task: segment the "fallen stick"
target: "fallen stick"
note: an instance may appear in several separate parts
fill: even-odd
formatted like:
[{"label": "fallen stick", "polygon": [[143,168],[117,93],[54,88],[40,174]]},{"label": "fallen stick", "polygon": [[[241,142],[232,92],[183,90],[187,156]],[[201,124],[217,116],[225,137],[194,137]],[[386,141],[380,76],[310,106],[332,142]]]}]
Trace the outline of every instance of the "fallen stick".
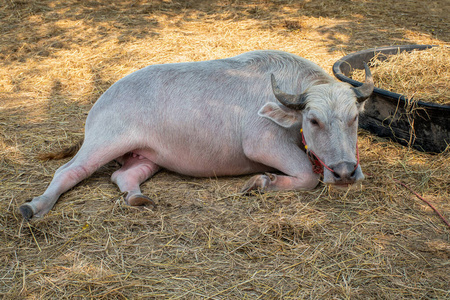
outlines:
[{"label": "fallen stick", "polygon": [[394,181],[395,182],[409,190],[411,192],[418,198],[424,202],[430,207],[434,210],[434,211],[443,221],[450,229],[450,224],[444,217],[433,205],[418,194],[408,186],[402,182],[398,181],[400,180],[393,179]]}]

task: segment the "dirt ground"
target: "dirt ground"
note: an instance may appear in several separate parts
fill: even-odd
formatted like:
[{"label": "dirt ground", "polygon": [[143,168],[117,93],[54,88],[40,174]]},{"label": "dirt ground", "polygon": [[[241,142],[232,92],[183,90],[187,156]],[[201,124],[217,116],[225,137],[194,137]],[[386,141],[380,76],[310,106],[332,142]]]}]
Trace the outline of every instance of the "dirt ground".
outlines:
[{"label": "dirt ground", "polygon": [[21,203],[43,193],[57,168],[66,161],[38,161],[35,154],[71,145],[82,137],[85,118],[96,99],[113,83],[127,74],[150,64],[223,58],[258,49],[276,49],[291,52],[314,61],[330,73],[333,63],[344,55],[363,49],[393,45],[418,44],[450,45],[450,6],[447,0],[415,1],[336,0],[298,1],[287,0],[155,1],[4,0],[0,3],[0,295],[6,299],[305,299],[450,299],[450,230],[429,207],[394,180],[401,181],[435,205],[446,218],[450,220],[450,152],[434,155],[418,152],[363,131],[359,133],[361,164],[367,177],[361,189],[338,191],[321,186],[310,192],[275,192],[242,196],[238,192],[249,176],[222,178],[193,178],[164,171],[142,185],[142,191],[159,203],[156,211],[126,206],[117,187],[109,181],[117,165],[112,162],[62,196],[51,212],[43,218],[28,223],[23,221],[17,210]]}]

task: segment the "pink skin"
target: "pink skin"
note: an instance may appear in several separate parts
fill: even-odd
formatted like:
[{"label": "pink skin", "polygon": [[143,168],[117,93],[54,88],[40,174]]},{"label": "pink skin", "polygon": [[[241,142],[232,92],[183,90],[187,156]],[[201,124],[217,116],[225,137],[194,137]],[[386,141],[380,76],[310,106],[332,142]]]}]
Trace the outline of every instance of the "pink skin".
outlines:
[{"label": "pink skin", "polygon": [[141,184],[160,170],[160,167],[143,156],[133,153],[128,153],[117,159],[118,163],[122,163],[122,167],[111,175],[111,179],[119,188],[121,192],[126,193],[125,199],[126,203],[133,206],[150,205],[155,206],[155,203],[149,198],[141,194],[140,185]]},{"label": "pink skin", "polygon": [[127,193],[125,200],[129,205],[155,205],[153,201],[141,194],[139,185],[153,175],[159,170],[159,166],[142,156],[131,153],[121,154],[123,148],[109,145],[96,146],[91,143],[84,143],[74,158],[57,170],[53,179],[43,195],[33,198],[31,202],[25,203],[19,209],[26,220],[32,217],[41,217],[47,213],[53,207],[60,195],[70,189],[83,180],[91,175],[101,166],[115,159],[123,164],[122,168],[117,171],[113,174],[112,179],[119,187],[121,191]]}]

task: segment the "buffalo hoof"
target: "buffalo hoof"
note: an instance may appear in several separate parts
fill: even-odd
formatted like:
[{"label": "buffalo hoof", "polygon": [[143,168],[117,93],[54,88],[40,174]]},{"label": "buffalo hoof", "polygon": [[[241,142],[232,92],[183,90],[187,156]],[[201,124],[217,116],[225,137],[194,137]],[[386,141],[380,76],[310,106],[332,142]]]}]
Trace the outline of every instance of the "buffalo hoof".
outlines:
[{"label": "buffalo hoof", "polygon": [[153,200],[148,197],[141,194],[137,194],[127,197],[126,202],[131,206],[152,206],[154,210],[155,207],[156,209],[156,204]]},{"label": "buffalo hoof", "polygon": [[30,221],[33,216],[33,211],[31,207],[27,204],[24,204],[19,207],[19,210],[22,216],[26,221]]},{"label": "buffalo hoof", "polygon": [[263,191],[267,190],[271,182],[275,180],[276,179],[276,175],[274,174],[266,173],[263,175],[256,175],[252,177],[247,181],[243,187],[240,192],[243,194],[249,194],[251,191],[256,190]]}]

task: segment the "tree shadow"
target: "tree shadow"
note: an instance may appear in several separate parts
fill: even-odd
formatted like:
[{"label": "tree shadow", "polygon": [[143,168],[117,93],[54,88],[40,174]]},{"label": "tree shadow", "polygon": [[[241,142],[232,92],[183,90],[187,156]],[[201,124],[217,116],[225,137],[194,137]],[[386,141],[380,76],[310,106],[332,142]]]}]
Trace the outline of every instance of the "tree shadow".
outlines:
[{"label": "tree shadow", "polygon": [[[226,21],[232,24],[248,20],[260,29],[288,35],[299,36],[299,44],[310,35],[320,36],[327,49],[331,53],[337,50],[348,52],[380,46],[412,43],[408,34],[423,36],[445,43],[450,42],[450,33],[446,25],[450,23],[450,9],[445,0],[418,1],[332,0],[304,0],[300,1],[282,0],[255,0],[251,1],[237,0],[206,0],[202,1],[190,0],[155,0],[150,2],[133,0],[117,1],[95,0],[84,1],[72,0],[65,1],[45,0],[12,0],[0,2],[0,64],[5,65],[19,63],[27,64],[27,60],[42,61],[51,56],[57,57],[57,51],[83,46],[94,49],[112,38],[116,39],[118,45],[147,38],[157,38],[165,33],[164,28],[174,26],[182,30],[186,24]],[[54,81],[48,99],[47,112],[49,118],[59,115],[59,109],[70,113],[65,117],[81,125],[83,121],[73,119],[75,115],[86,116],[78,110],[87,110],[108,87],[113,84],[113,80],[103,78],[101,67],[91,67],[91,92],[86,105],[68,104],[70,100],[59,80]],[[13,92],[21,93],[21,78],[17,77],[13,83]],[[79,29],[73,24],[84,24]]]},{"label": "tree shadow", "polygon": [[[232,23],[251,20],[262,30],[280,32],[290,35],[301,33],[319,35],[329,52],[340,50],[348,52],[380,46],[411,43],[407,33],[426,36],[445,43],[450,42],[450,32],[446,27],[450,20],[450,12],[445,0],[419,1],[331,0],[300,1],[296,2],[289,0],[256,0],[252,1],[230,0],[223,1],[215,0],[196,1],[192,0],[156,0],[151,2],[130,0],[120,1],[95,0],[89,1],[70,0],[66,1],[44,0],[11,0],[0,3],[0,64],[25,63],[29,60],[42,61],[54,55],[62,49],[70,49],[80,45],[95,48],[114,37],[118,45],[147,38],[156,38],[164,33],[164,26],[174,26],[182,29],[185,24],[221,21],[225,20]],[[64,118],[71,119],[81,126],[83,121],[73,119],[76,114],[85,115],[76,110],[89,108],[79,104],[70,105],[60,81],[55,80],[48,98],[47,112],[50,118],[58,114],[60,109],[70,113]],[[86,105],[92,105],[103,92],[114,82],[110,79],[103,79],[101,68],[91,67],[92,78],[90,95]],[[20,77],[18,82],[13,83],[15,92],[20,92]],[[162,23],[161,16],[166,20],[178,20],[172,24]],[[74,22],[84,24],[81,29],[74,28]],[[70,33],[79,30],[74,34]]]},{"label": "tree shadow", "polygon": [[[450,34],[446,27],[450,20],[450,10],[445,0],[419,1],[329,0],[302,1],[278,0],[260,0],[248,1],[230,0],[226,1],[212,0],[199,1],[191,0],[156,0],[148,2],[131,0],[119,1],[94,0],[90,1],[12,0],[0,3],[0,33],[3,37],[0,55],[3,64],[16,60],[23,61],[31,57],[47,57],[60,48],[69,48],[74,45],[100,43],[109,38],[112,33],[118,36],[118,42],[126,42],[160,35],[163,27],[159,19],[162,15],[168,20],[179,18],[178,26],[182,27],[183,23],[222,20],[240,21],[250,19],[258,21],[260,27],[270,31],[279,28],[289,31],[302,30],[302,23],[306,19],[330,19],[330,25],[320,25],[314,30],[323,37],[330,51],[334,51],[337,47],[350,51],[364,46],[368,47],[389,45],[408,42],[409,38],[404,34],[409,31],[445,42],[450,42]],[[73,29],[65,20],[82,22],[90,31],[73,36],[66,34]]]},{"label": "tree shadow", "polygon": [[[450,23],[450,7],[442,1],[358,1],[343,0],[330,2],[339,2],[349,7],[336,15],[337,8],[331,8],[328,1],[319,1],[309,2],[310,7],[303,15],[317,18],[326,17],[342,20],[339,24],[328,26],[320,26],[316,31],[323,34],[329,46],[329,50],[335,50],[336,46],[348,51],[354,51],[354,49],[413,43],[416,38],[420,39],[437,40],[446,43],[450,42],[450,34],[445,25]],[[310,9],[321,5],[322,9]]]}]

